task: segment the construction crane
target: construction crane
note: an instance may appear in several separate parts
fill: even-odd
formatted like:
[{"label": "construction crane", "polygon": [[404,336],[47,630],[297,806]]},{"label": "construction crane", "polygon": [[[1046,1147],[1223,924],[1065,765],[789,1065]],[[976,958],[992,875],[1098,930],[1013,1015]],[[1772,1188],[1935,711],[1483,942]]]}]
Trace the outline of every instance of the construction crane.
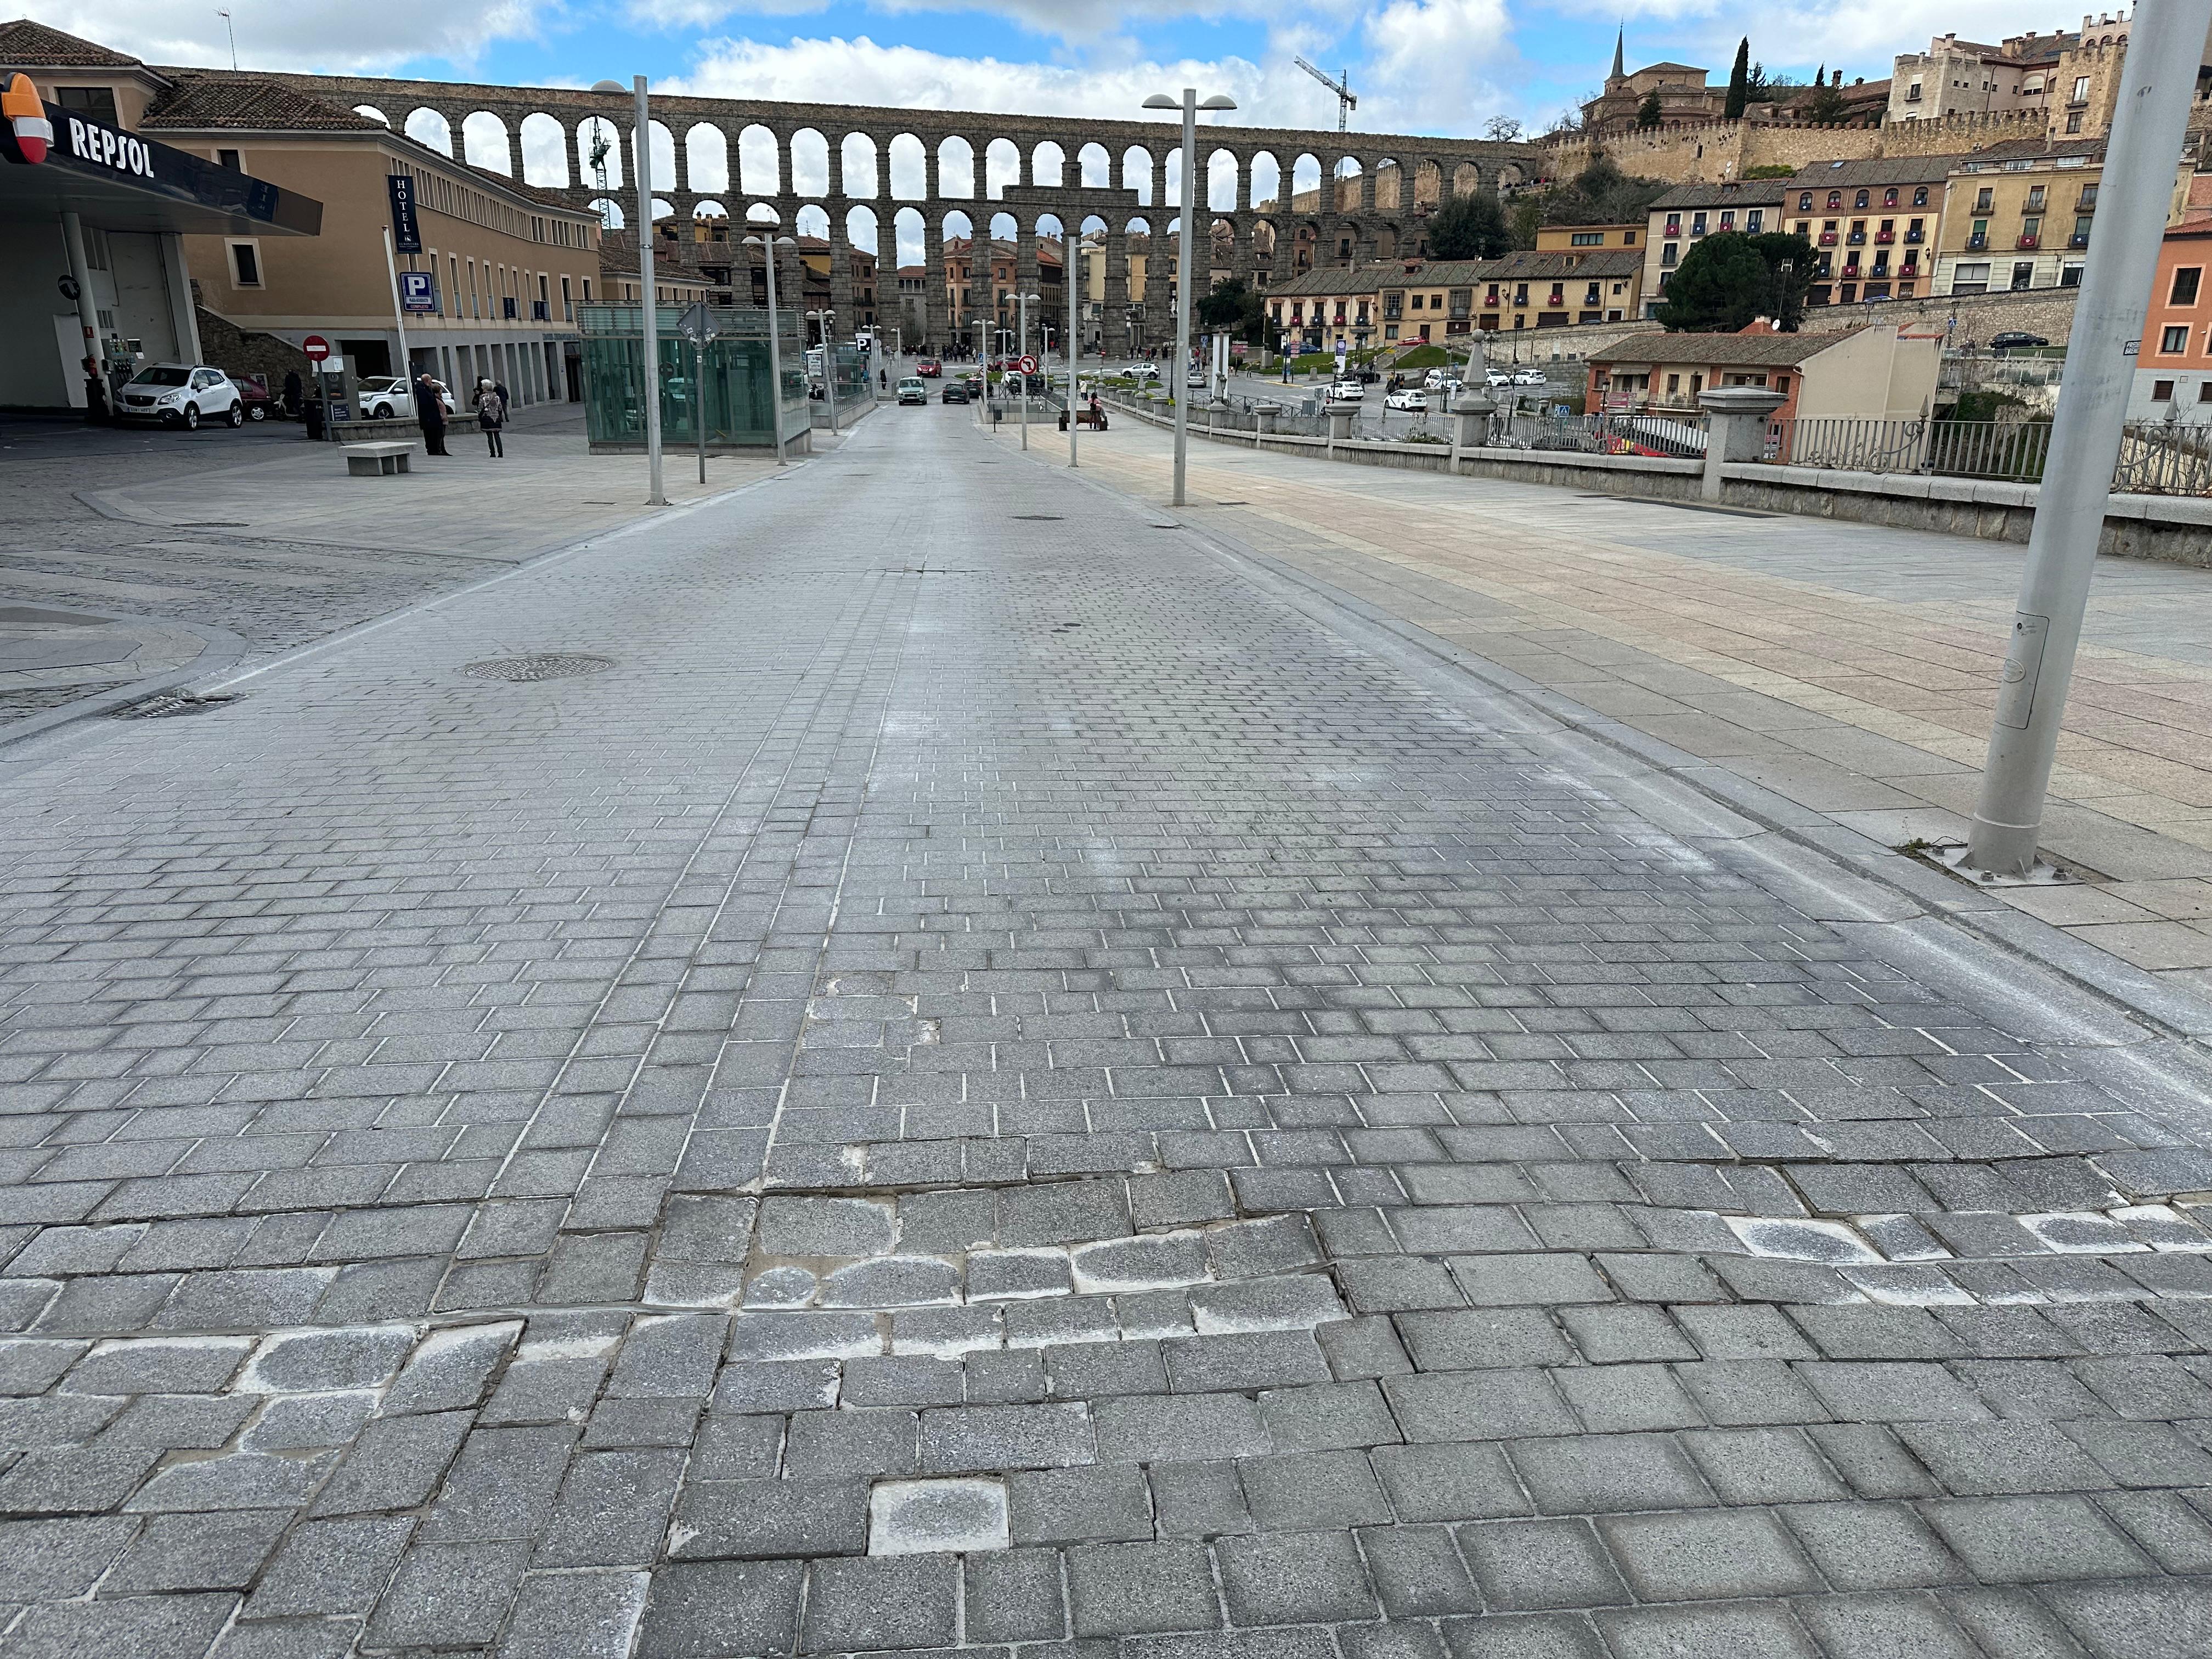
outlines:
[{"label": "construction crane", "polygon": [[1348,72],[1336,79],[1333,79],[1302,57],[1293,57],[1297,65],[1334,93],[1338,98],[1340,107],[1339,131],[1346,131],[1348,112],[1357,107],[1357,99],[1348,86]]}]

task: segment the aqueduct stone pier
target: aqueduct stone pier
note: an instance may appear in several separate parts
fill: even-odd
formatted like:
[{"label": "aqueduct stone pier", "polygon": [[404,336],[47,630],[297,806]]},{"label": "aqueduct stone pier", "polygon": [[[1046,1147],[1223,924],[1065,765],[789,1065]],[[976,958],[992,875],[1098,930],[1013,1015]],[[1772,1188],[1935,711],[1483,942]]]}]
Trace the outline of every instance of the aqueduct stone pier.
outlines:
[{"label": "aqueduct stone pier", "polygon": [[[1165,247],[1148,296],[1132,283],[1131,250],[1180,228],[1180,131],[1173,121],[1032,116],[682,96],[656,96],[652,101],[654,218],[727,222],[731,264],[741,271],[755,260],[741,237],[765,225],[829,242],[832,303],[842,318],[854,317],[851,249],[875,241],[884,291],[898,264],[922,265],[927,337],[941,345],[952,338],[945,245],[975,234],[1013,243],[1020,289],[1036,290],[1038,242],[1068,234],[1097,240],[1105,258],[1098,328],[1109,342],[1157,343],[1171,336]],[[1267,286],[1314,264],[1343,264],[1419,251],[1422,222],[1441,200],[1489,185],[1508,192],[1540,177],[1543,152],[1533,144],[1420,136],[1208,125],[1200,133],[1211,272]],[[335,76],[270,76],[374,117],[435,146],[628,222],[635,212],[633,103],[629,94]]]}]

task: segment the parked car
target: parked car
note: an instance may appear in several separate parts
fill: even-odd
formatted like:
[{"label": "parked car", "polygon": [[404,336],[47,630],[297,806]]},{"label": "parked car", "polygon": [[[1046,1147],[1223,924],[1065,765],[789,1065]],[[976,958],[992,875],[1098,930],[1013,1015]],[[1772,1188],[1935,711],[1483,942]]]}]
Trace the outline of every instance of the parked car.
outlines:
[{"label": "parked car", "polygon": [[910,404],[926,406],[928,400],[927,389],[919,376],[909,376],[902,379],[896,385],[896,403],[902,406]]},{"label": "parked car", "polygon": [[968,404],[972,401],[973,382],[965,377],[945,381],[942,390],[941,401],[945,404]]},{"label": "parked car", "polygon": [[260,422],[268,420],[276,410],[276,400],[260,380],[231,374],[230,379],[240,395],[246,416],[249,421]]},{"label": "parked car", "polygon": [[1511,383],[1516,386],[1541,386],[1548,384],[1548,375],[1540,369],[1531,368],[1516,372],[1511,378]]},{"label": "parked car", "polygon": [[915,372],[918,376],[925,378],[939,378],[943,373],[941,361],[932,358],[924,358],[917,362]]},{"label": "parked car", "polygon": [[1425,412],[1428,406],[1428,395],[1425,390],[1412,388],[1403,388],[1388,394],[1385,400],[1386,409],[1390,410]]},{"label": "parked car", "polygon": [[148,365],[122,388],[115,413],[123,420],[154,420],[162,424],[196,431],[205,419],[221,419],[235,428],[245,422],[244,399],[237,386],[222,370],[204,365],[161,363]]},{"label": "parked car", "polygon": [[2051,343],[2046,338],[2024,331],[2002,331],[1992,336],[1989,343],[1991,351],[2002,351],[2017,349],[2044,348]]},{"label": "parked car", "polygon": [[1493,368],[1486,373],[1486,384],[1493,388],[1509,387],[1516,383],[1512,372]]},{"label": "parked car", "polygon": [[[410,381],[396,376],[363,379],[356,395],[360,418],[411,418],[416,411]],[[442,384],[435,381],[441,402],[448,416],[458,412],[453,392]]]}]

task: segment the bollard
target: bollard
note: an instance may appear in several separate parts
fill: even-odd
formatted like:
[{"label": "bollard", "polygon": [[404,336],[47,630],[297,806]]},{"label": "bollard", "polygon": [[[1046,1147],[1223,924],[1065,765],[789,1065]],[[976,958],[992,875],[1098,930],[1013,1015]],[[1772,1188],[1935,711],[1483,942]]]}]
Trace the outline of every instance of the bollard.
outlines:
[{"label": "bollard", "polygon": [[1758,459],[1763,453],[1766,428],[1773,414],[1788,400],[1785,396],[1760,386],[1733,386],[1706,390],[1699,393],[1699,405],[1708,413],[1707,443],[1700,492],[1701,500],[1716,502],[1722,498],[1723,464]]}]

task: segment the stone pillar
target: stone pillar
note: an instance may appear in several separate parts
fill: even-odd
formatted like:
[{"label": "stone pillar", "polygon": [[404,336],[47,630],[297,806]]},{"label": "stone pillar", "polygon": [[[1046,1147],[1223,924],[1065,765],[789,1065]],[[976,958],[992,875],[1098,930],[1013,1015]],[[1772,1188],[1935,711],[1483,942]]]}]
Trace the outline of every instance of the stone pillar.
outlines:
[{"label": "stone pillar", "polygon": [[[836,331],[849,333],[859,325],[860,313],[857,302],[857,289],[853,279],[851,249],[848,240],[839,234],[839,228],[833,222],[829,238],[830,307],[836,313]],[[878,290],[881,287],[879,258]]]},{"label": "stone pillar", "polygon": [[1128,254],[1127,233],[1109,227],[1102,238],[1104,264],[1100,327],[1100,348],[1109,357],[1126,353],[1133,339],[1128,319],[1129,290]]},{"label": "stone pillar", "polygon": [[[950,304],[945,271],[945,251],[942,228],[926,221],[923,227],[923,307],[927,345],[932,352],[941,356],[951,341]],[[902,317],[905,304],[899,295],[895,271],[891,285],[892,302]],[[882,301],[884,289],[879,273],[878,286],[878,316],[884,314]]]},{"label": "stone pillar", "polygon": [[1775,411],[1787,400],[1785,396],[1761,386],[1739,386],[1709,389],[1699,393],[1699,405],[1707,414],[1707,445],[1699,495],[1706,501],[1719,501],[1723,493],[1722,467],[1725,463],[1752,461],[1761,458],[1767,424]]},{"label": "stone pillar", "polygon": [[1455,475],[1463,453],[1486,445],[1491,421],[1496,408],[1494,401],[1483,392],[1471,389],[1464,390],[1451,408],[1452,425],[1450,467]]},{"label": "stone pillar", "polygon": [[842,135],[832,141],[825,132],[827,149],[826,199],[838,198],[844,195],[842,166]]}]

